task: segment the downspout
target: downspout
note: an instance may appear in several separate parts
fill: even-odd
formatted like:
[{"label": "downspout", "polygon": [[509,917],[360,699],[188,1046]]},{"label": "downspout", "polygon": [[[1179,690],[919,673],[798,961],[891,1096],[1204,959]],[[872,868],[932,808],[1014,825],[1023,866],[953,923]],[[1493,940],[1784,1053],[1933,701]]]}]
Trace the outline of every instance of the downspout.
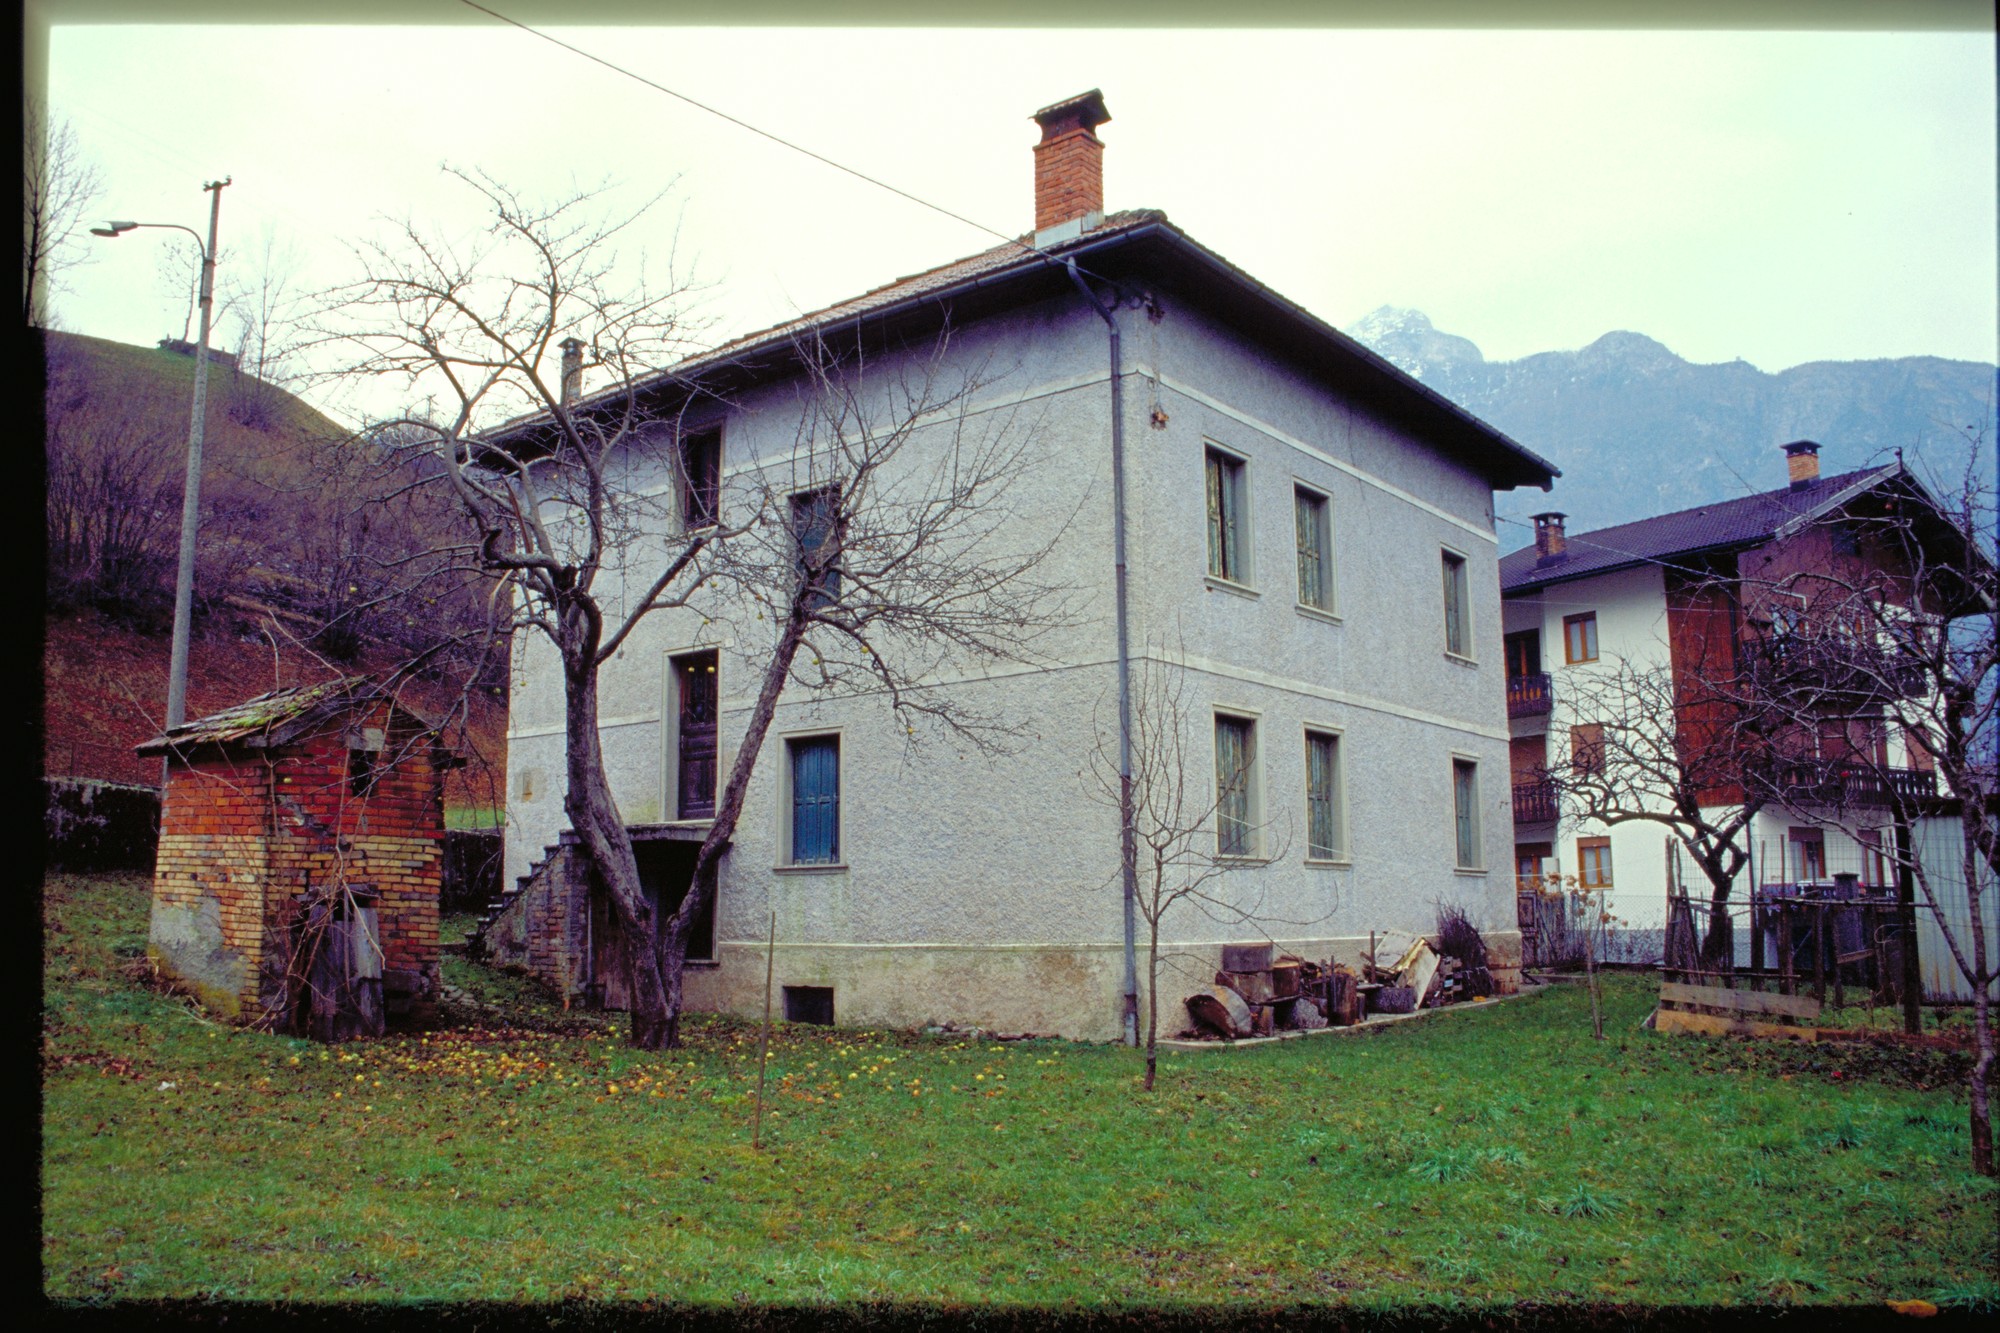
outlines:
[{"label": "downspout", "polygon": [[1131,744],[1131,707],[1128,608],[1120,329],[1113,314],[1084,282],[1072,257],[1066,264],[1067,275],[1107,325],[1110,376],[1111,451],[1114,533],[1115,610],[1118,693],[1121,869],[1122,887],[1124,1035],[1128,1046],[1139,1042],[1135,918],[1137,892],[1135,820]]}]

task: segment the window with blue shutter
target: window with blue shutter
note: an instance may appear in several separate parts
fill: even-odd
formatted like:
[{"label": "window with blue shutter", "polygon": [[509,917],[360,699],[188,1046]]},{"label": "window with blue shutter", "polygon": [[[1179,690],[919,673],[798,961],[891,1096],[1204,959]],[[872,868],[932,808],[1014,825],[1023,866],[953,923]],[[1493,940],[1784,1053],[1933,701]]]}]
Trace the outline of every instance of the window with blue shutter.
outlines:
[{"label": "window with blue shutter", "polygon": [[792,804],[791,861],[795,864],[838,864],[840,855],[839,836],[839,754],[837,737],[814,737],[789,741]]}]

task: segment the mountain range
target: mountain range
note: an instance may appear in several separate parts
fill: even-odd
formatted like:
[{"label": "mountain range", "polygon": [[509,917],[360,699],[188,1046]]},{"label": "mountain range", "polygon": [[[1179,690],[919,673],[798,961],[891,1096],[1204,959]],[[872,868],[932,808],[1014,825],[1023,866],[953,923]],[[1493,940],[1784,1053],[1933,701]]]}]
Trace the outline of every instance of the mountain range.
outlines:
[{"label": "mountain range", "polygon": [[1575,533],[1782,486],[1786,477],[1779,445],[1798,439],[1817,440],[1828,473],[1864,466],[1902,449],[1914,464],[1947,471],[1963,464],[1969,434],[1978,434],[1989,454],[1996,440],[1994,365],[1932,357],[1808,363],[1770,374],[1742,360],[1713,364],[1691,363],[1649,336],[1629,331],[1609,332],[1580,350],[1545,352],[1506,362],[1488,361],[1472,340],[1436,329],[1421,311],[1384,306],[1345,331],[1424,383],[1556,464],[1564,472],[1552,492],[1503,492],[1495,498],[1504,552],[1525,545],[1531,539],[1530,515],[1550,508],[1565,512]]}]

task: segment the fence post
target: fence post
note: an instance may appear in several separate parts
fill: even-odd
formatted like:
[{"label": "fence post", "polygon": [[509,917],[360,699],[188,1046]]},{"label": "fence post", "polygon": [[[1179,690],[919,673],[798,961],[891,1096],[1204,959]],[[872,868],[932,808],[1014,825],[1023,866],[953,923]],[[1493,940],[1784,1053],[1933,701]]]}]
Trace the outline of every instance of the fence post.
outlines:
[{"label": "fence post", "polygon": [[1765,949],[1763,905],[1756,875],[1756,866],[1753,846],[1746,846],[1745,867],[1750,902],[1751,964],[1754,989],[1762,993],[1766,958]]},{"label": "fence post", "polygon": [[1825,977],[1825,912],[1823,903],[1815,900],[1813,904],[1813,959],[1815,998],[1824,1008],[1826,998]]},{"label": "fence post", "polygon": [[1910,824],[1899,810],[1894,817],[1893,832],[1896,848],[1896,862],[1899,928],[1902,944],[1902,1000],[1904,1031],[1911,1035],[1920,1034],[1922,1025],[1922,983],[1917,928],[1914,879],[1911,858],[1914,854]]}]

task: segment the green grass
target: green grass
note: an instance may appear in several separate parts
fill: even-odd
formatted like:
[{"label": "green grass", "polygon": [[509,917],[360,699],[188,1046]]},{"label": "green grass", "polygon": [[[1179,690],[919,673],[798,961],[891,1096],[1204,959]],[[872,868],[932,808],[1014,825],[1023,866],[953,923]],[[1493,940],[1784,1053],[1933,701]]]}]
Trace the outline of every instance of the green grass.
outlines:
[{"label": "green grass", "polygon": [[504,827],[504,807],[489,806],[451,806],[445,810],[445,827],[450,830],[474,830]]},{"label": "green grass", "polygon": [[217,1026],[122,974],[144,937],[142,880],[53,877],[46,887],[43,1257],[47,1294],[64,1302],[185,1297],[267,1300],[645,1300],[696,1304],[922,1302],[1003,1308],[1331,1303],[1365,1311],[1424,1304],[1469,1310],[1552,1304],[1870,1304],[1912,1297],[1973,1309],[1996,1300],[1995,1186],[1968,1171],[1964,1110],[1947,1053],[1754,1045],[1641,1032],[1651,989],[1635,977],[1608,981],[1608,1040],[1595,1042],[1580,987],[1357,1034],[1166,1057],[1157,1093],[1142,1094],[1133,1052],[1053,1041],[994,1044],[781,1025],[773,1042],[764,1151],[749,1147],[758,1037],[754,1026],[695,1016],[685,1050],[653,1056],[619,1045],[619,1016],[567,1013],[518,982],[451,960],[454,979],[511,1018],[335,1049]]}]

